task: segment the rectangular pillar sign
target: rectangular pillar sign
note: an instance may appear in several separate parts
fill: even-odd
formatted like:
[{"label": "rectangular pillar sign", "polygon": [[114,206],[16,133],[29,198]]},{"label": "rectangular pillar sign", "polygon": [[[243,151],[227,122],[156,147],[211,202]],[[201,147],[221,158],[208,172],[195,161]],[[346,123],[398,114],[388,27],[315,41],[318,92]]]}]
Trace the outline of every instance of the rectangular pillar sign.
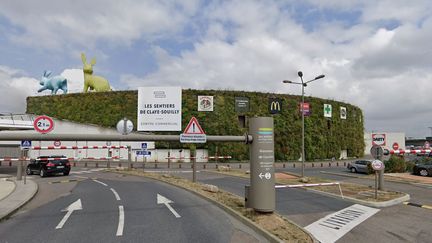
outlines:
[{"label": "rectangular pillar sign", "polygon": [[272,117],[255,117],[250,119],[249,133],[254,138],[250,148],[250,177],[251,177],[249,194],[250,206],[259,212],[273,212],[275,209],[275,189],[274,166],[274,126]]}]

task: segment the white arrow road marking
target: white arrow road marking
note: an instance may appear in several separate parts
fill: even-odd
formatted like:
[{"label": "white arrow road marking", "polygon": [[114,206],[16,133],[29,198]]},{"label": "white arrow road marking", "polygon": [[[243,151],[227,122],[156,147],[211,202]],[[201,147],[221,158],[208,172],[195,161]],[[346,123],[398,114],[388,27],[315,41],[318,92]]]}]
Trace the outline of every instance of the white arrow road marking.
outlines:
[{"label": "white arrow road marking", "polygon": [[124,209],[122,205],[120,205],[119,208],[119,220],[116,236],[121,236],[123,235],[124,221]]},{"label": "white arrow road marking", "polygon": [[113,193],[117,201],[121,200],[117,192],[112,188],[109,189],[113,192]]},{"label": "white arrow road marking", "polygon": [[259,176],[261,180],[263,176],[264,178],[264,174],[260,173]]},{"label": "white arrow road marking", "polygon": [[62,210],[62,212],[68,211],[67,212],[66,214],[56,227],[56,229],[58,229],[62,228],[65,223],[68,219],[72,213],[73,211],[78,210],[82,210],[82,206],[81,201],[79,198],[78,200],[68,206],[66,209]]},{"label": "white arrow road marking", "polygon": [[169,203],[173,203],[174,202],[170,200],[163,196],[159,194],[157,194],[157,204],[165,204],[166,207],[173,213],[176,218],[180,218],[181,216],[173,209]]}]

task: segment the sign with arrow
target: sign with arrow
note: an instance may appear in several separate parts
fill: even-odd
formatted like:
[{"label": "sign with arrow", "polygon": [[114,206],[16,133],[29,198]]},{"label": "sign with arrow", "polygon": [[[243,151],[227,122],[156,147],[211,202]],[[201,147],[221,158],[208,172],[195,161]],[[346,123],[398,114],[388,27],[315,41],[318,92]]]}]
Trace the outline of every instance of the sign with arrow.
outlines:
[{"label": "sign with arrow", "polygon": [[62,212],[67,212],[63,218],[56,227],[56,229],[61,229],[73,212],[73,211],[78,210],[82,210],[82,206],[81,201],[79,198],[78,200],[69,205],[66,209],[62,210]]},{"label": "sign with arrow", "polygon": [[173,201],[169,200],[169,199],[159,194],[157,194],[157,204],[163,204],[173,213],[176,218],[180,218],[181,216],[171,207],[170,203],[173,203]]},{"label": "sign with arrow", "polygon": [[197,119],[194,117],[192,117],[182,134],[180,134],[180,142],[183,143],[206,143],[206,135],[204,131],[199,124]]}]

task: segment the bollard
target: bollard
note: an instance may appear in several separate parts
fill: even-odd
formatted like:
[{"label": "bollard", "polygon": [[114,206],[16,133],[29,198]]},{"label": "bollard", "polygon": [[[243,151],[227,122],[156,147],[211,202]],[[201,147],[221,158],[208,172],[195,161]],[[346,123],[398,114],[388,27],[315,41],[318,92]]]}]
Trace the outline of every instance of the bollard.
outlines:
[{"label": "bollard", "polygon": [[98,166],[98,162],[96,162],[95,165],[96,168],[100,167]]},{"label": "bollard", "polygon": [[312,163],[312,167],[314,167],[314,163]]},{"label": "bollard", "polygon": [[215,168],[218,169],[218,166],[217,163]]},{"label": "bollard", "polygon": [[329,161],[329,167],[331,167],[331,163]]},{"label": "bollard", "polygon": [[76,167],[76,162],[73,162],[73,167]]},{"label": "bollard", "polygon": [[9,162],[9,166],[12,166],[12,162],[10,160]]},{"label": "bollard", "polygon": [[286,168],[286,166],[284,162],[283,164],[283,168]]},{"label": "bollard", "polygon": [[239,169],[243,168],[242,167],[241,163],[240,165],[239,163]]},{"label": "bollard", "polygon": [[322,166],[320,167],[323,167],[323,163],[319,164]]},{"label": "bollard", "polygon": [[130,165],[132,170],[134,167],[132,162]]},{"label": "bollard", "polygon": [[154,168],[158,168],[157,163],[155,163],[154,166]]},{"label": "bollard", "polygon": [[118,167],[122,167],[121,162],[119,162]]},{"label": "bollard", "polygon": [[337,161],[336,166],[339,167],[339,163]]},{"label": "bollard", "polygon": [[181,168],[181,164],[179,162],[178,167],[179,168]]},{"label": "bollard", "polygon": [[206,164],[203,164],[203,169],[206,169]]},{"label": "bollard", "polygon": [[346,162],[344,162],[344,168],[346,166]]},{"label": "bollard", "polygon": [[87,167],[87,162],[85,162],[84,167]]},{"label": "bollard", "polygon": [[293,163],[293,168],[295,168],[295,163]]}]

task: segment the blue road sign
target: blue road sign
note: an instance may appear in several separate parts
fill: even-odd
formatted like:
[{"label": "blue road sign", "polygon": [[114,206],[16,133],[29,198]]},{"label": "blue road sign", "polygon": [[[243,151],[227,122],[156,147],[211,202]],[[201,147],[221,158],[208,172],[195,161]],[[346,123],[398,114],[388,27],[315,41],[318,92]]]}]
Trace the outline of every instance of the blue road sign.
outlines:
[{"label": "blue road sign", "polygon": [[136,150],[136,155],[139,156],[151,156],[151,151],[143,150],[138,150],[137,152]]},{"label": "blue road sign", "polygon": [[141,143],[142,147],[141,145],[142,149],[147,149],[147,143]]},{"label": "blue road sign", "polygon": [[21,147],[26,148],[28,148],[32,146],[32,142],[29,140],[22,140],[21,143]]}]

